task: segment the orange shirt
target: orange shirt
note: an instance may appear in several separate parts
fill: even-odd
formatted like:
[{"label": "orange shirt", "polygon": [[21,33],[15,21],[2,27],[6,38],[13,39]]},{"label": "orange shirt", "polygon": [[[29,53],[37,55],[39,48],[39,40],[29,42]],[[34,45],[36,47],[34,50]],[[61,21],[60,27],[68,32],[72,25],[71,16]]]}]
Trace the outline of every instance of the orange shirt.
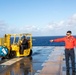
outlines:
[{"label": "orange shirt", "polygon": [[62,38],[55,39],[54,42],[65,42],[65,48],[70,49],[70,48],[74,48],[74,47],[76,44],[76,39],[72,36],[68,37],[66,36]]}]

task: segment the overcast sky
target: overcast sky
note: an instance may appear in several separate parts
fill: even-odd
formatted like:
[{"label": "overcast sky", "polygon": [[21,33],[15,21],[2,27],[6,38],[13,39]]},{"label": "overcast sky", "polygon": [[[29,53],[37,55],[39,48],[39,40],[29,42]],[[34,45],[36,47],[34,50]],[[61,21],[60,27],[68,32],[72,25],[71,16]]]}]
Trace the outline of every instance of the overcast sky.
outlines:
[{"label": "overcast sky", "polygon": [[52,36],[61,35],[65,35],[67,30],[71,30],[73,33],[73,35],[76,35],[76,0],[0,0],[0,36],[2,36],[7,33],[32,33],[33,36]]}]

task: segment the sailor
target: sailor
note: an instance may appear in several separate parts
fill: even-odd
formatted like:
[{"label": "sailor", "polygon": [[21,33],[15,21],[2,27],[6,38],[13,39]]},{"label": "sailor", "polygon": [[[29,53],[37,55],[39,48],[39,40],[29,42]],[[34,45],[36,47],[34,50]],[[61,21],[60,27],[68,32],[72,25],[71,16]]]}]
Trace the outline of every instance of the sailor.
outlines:
[{"label": "sailor", "polygon": [[75,42],[76,40],[74,39],[76,38],[71,35],[73,33],[71,31],[67,31],[66,36],[65,37],[52,40],[49,41],[52,42],[65,42],[65,56],[66,64],[66,68],[67,70],[65,71],[69,72],[70,66],[69,61],[69,57],[71,59],[72,71],[75,72],[75,51],[74,53]]},{"label": "sailor", "polygon": [[25,48],[26,50],[28,47],[28,41],[24,35],[22,38],[22,42],[20,47],[21,49],[21,54],[23,54]]}]

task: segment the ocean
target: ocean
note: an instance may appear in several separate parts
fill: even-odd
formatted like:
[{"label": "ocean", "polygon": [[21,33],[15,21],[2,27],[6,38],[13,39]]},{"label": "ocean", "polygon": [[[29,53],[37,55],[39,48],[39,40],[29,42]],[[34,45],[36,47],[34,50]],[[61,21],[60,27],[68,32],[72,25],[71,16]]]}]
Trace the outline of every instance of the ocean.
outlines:
[{"label": "ocean", "polygon": [[33,37],[33,42],[32,40],[33,46],[64,46],[64,42],[52,42],[52,43],[48,40],[59,38],[65,37],[63,36],[40,36],[38,37]]},{"label": "ocean", "polygon": [[[61,38],[65,36],[34,36],[36,37],[32,37],[32,45],[35,46],[64,46],[65,45],[64,42],[50,42],[51,39]],[[13,38],[11,38],[11,43],[13,43]],[[18,38],[15,40],[18,41]],[[75,35],[74,37],[76,37]]]}]

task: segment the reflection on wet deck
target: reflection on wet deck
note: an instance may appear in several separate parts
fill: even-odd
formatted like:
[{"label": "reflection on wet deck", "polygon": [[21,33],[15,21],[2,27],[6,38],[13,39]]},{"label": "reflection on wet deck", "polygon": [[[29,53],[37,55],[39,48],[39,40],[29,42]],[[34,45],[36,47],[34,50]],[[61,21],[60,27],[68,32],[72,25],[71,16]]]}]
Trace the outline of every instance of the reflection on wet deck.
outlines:
[{"label": "reflection on wet deck", "polygon": [[71,72],[71,70],[69,74],[66,74],[65,60],[62,59],[65,58],[64,55],[64,47],[57,47],[51,46],[53,47],[48,46],[50,47],[33,47],[33,53],[31,57],[24,57],[19,61],[18,61],[14,64],[10,66],[11,65],[4,65],[6,64],[0,65],[0,75],[74,75],[76,74]]},{"label": "reflection on wet deck", "polygon": [[[7,70],[2,73],[0,73],[0,75],[28,75],[28,74],[28,73],[32,73],[32,67],[31,58],[26,58],[22,59],[22,60],[18,62],[6,69]],[[30,75],[31,75],[33,74],[29,74]]]},{"label": "reflection on wet deck", "polygon": [[[3,64],[1,67],[4,65],[5,66],[7,66],[5,68],[0,71],[0,75],[33,75],[38,71],[36,70],[41,70],[42,68],[42,66],[41,66],[43,62],[47,59],[47,56],[53,51],[51,50],[55,47],[33,47],[33,53],[31,57],[22,57],[24,58],[20,60],[22,61],[19,61],[12,65],[11,66]],[[12,62],[11,61],[11,63],[12,63]]]}]

